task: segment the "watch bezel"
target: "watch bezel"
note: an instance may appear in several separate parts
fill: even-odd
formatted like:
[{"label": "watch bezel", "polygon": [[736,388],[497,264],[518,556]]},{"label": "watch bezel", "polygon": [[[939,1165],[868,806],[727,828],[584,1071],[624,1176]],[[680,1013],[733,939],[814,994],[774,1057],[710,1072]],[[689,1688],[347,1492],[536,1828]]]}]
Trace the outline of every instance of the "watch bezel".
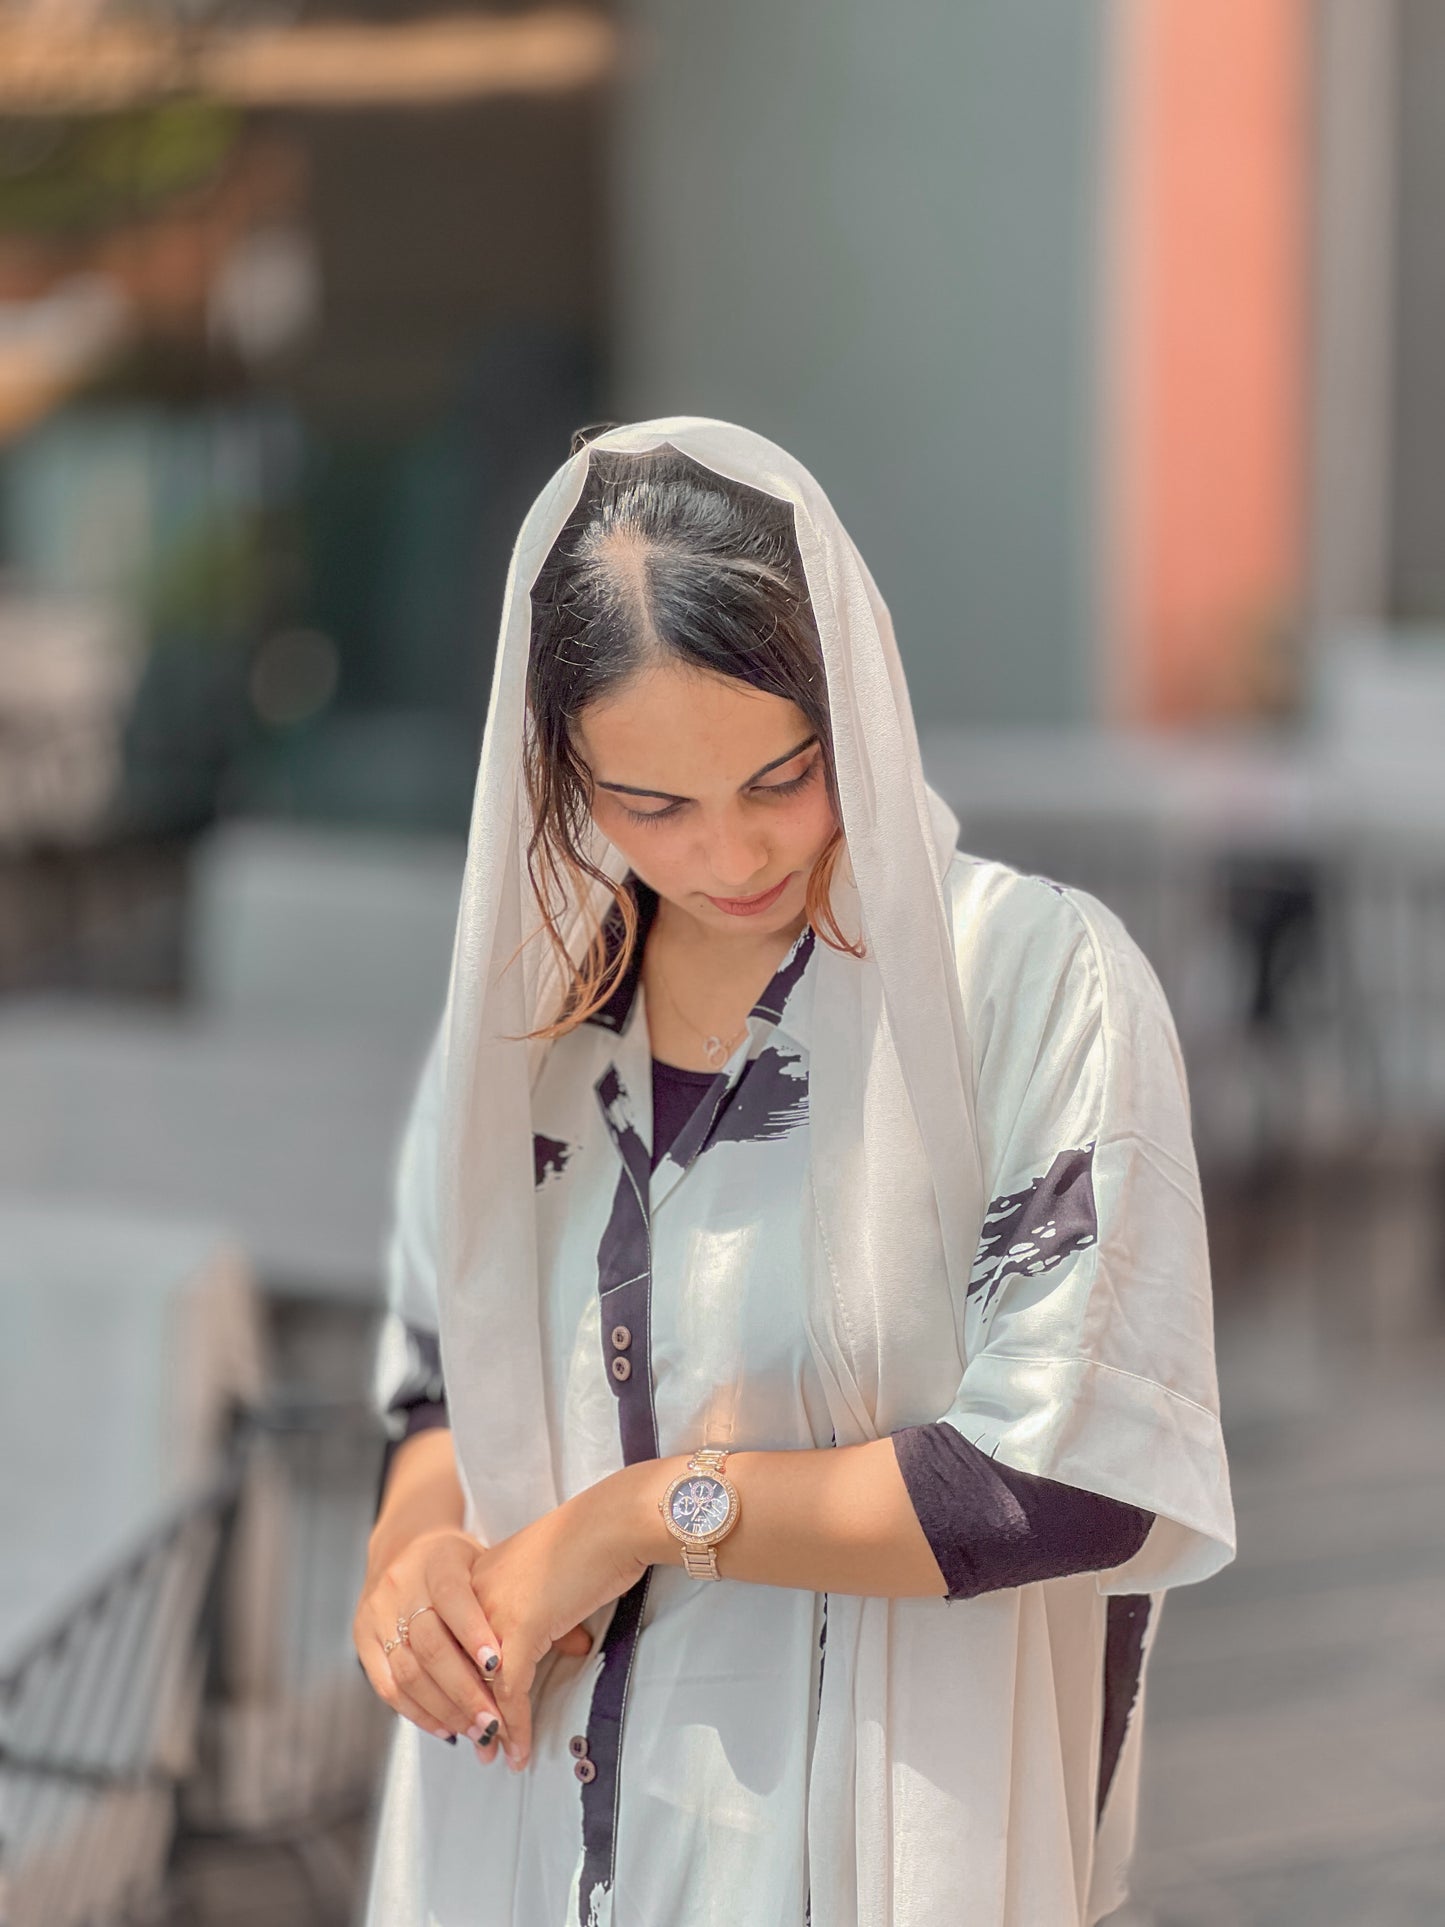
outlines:
[{"label": "watch bezel", "polygon": [[[729,1534],[737,1522],[740,1511],[740,1498],[737,1489],[725,1471],[712,1471],[688,1469],[670,1481],[658,1503],[667,1530],[681,1544],[696,1548],[704,1548],[718,1543]],[[723,1487],[728,1499],[728,1514],[721,1525],[704,1534],[695,1533],[678,1525],[671,1515],[671,1500],[680,1486],[700,1477],[711,1478]]]}]

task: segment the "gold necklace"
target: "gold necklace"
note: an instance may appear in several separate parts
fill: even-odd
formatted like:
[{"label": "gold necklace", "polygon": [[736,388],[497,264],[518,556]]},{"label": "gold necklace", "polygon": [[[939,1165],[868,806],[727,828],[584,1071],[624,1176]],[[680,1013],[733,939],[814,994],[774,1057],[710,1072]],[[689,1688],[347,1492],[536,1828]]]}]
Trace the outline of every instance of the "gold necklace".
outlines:
[{"label": "gold necklace", "polygon": [[654,965],[654,975],[672,1008],[686,1026],[701,1040],[703,1052],[710,1067],[715,1070],[721,1068],[749,1030],[747,1020],[729,1041],[715,1032],[705,1033],[682,1011],[665,977]]}]

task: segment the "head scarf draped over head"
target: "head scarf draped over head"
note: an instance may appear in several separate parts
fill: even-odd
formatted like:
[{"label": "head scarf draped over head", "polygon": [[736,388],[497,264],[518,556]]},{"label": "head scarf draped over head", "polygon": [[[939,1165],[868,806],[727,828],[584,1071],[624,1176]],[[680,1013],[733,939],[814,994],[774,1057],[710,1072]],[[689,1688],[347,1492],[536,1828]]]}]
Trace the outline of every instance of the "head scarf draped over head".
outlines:
[{"label": "head scarf draped over head", "polygon": [[[773,442],[728,422],[683,415],[616,427],[586,444],[555,472],[528,513],[511,558],[445,1011],[401,1158],[392,1277],[429,1265],[468,1529],[492,1544],[557,1505],[540,1340],[530,1095],[547,1043],[517,1041],[555,1014],[562,986],[539,923],[524,856],[532,826],[522,764],[532,582],[582,493],[592,451],[641,452],[666,443],[710,469],[790,504],[822,650],[846,854],[831,896],[841,927],[867,944],[862,960],[819,943],[809,1076],[814,1260],[806,1288],[808,1335],[841,1447],[946,1415],[1005,1462],[1149,1507],[1162,1515],[1142,1553],[1108,1588],[1133,1593],[1207,1575],[1232,1554],[1232,1516],[1217,1417],[1208,1275],[1176,1042],[1154,975],[1104,906],[955,854],[958,820],[925,780],[891,617],[863,560],[815,478]],[[1088,1574],[964,1601],[833,1596],[808,1821],[814,1927],[1037,1927],[1094,1918],[1113,1898],[1132,1832],[1134,1789],[1126,1759],[1111,1801],[1113,1831],[1095,1834],[1078,1763],[1097,1754],[1098,1695],[1068,1671],[1097,1661],[1105,1584]],[[1158,1102],[1171,1134],[1169,1182],[1188,1207],[1174,1251],[1153,1254],[1137,1300],[1112,1312],[1140,1352],[1126,1371],[1102,1358],[1101,1317],[1121,1289],[1097,1250],[1068,1302],[1033,1289],[1019,1310],[995,1303],[997,1356],[980,1357],[977,1395],[959,1392],[956,1363],[929,1341],[942,1303],[951,1308],[963,1355],[989,1344],[970,1283],[1000,1162],[1001,1124],[979,1113],[981,1039],[969,1034],[975,1008],[1001,1036],[1007,991],[969,999],[971,972],[1033,972],[1091,971],[1114,1050],[1107,1071],[1122,1104]],[[607,900],[594,883],[558,920],[577,951]],[[626,873],[622,855],[594,829],[593,860],[614,879]],[[1112,1179],[1101,1137],[1095,1182],[1132,1196],[1134,1165]]]},{"label": "head scarf draped over head", "polygon": [[[802,466],[766,439],[721,421],[673,417],[607,431],[570,458],[536,499],[515,545],[474,806],[444,1027],[445,1089],[441,1131],[439,1252],[445,1350],[486,1369],[446,1374],[463,1468],[507,1467],[472,1493],[492,1532],[509,1533],[559,1501],[537,1415],[543,1410],[532,1224],[528,1093],[546,1044],[512,1042],[554,1014],[562,987],[540,941],[525,945],[521,965],[506,966],[539,922],[524,859],[531,823],[522,762],[531,583],[581,494],[592,449],[638,452],[666,442],[719,473],[790,502],[823,654],[847,858],[835,874],[833,902],[844,929],[863,931],[865,962],[820,946],[818,1033],[836,1047],[816,1052],[811,1074],[819,1195],[832,1252],[866,1252],[891,1271],[889,1222],[920,1188],[892,1171],[906,1153],[912,1174],[942,1173],[940,1213],[952,1277],[966,1284],[983,1200],[957,966],[941,881],[957,844],[958,820],[925,781],[891,618],[866,566],[818,484]],[[598,885],[591,903],[569,904],[558,921],[579,936],[596,922]],[[609,876],[624,874],[621,856],[596,832],[592,857]],[[498,1403],[499,1375],[512,1393]]]}]

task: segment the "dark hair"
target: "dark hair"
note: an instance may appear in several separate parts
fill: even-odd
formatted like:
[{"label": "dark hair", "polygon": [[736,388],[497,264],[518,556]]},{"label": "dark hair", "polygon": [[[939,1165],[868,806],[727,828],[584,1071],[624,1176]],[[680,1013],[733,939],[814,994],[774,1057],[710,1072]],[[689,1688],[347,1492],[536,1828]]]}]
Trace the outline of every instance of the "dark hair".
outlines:
[{"label": "dark hair", "polygon": [[[639,925],[633,894],[604,874],[585,854],[591,807],[591,775],[574,742],[574,725],[588,706],[619,689],[661,657],[782,697],[802,711],[821,743],[829,795],[839,815],[828,704],[821,650],[789,504],[720,475],[664,443],[641,454],[593,449],[581,495],[533,584],[524,763],[534,825],[526,860],[545,929],[559,957],[566,987],[561,1014],[531,1035],[556,1036],[572,1028],[603,1004],[628,966]],[[622,921],[623,941],[607,950],[600,925],[591,931],[581,963],[571,957],[555,920],[565,885],[586,877],[607,885]],[[840,828],[816,860],[806,888],[809,919],[826,942],[860,956],[863,947],[844,938],[828,902],[828,885],[843,844]]]}]

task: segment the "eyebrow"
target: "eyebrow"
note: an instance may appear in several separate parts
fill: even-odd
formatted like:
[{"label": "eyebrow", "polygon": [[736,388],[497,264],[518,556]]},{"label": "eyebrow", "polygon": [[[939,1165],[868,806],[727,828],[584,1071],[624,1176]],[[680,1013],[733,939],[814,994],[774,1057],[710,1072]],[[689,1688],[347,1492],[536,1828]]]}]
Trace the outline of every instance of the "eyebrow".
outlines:
[{"label": "eyebrow", "polygon": [[[755,771],[740,787],[747,787],[763,776],[791,761],[819,741],[815,733],[787,752]],[[672,802],[685,802],[693,799],[667,792],[594,779],[599,788],[631,795],[660,798]]]}]

